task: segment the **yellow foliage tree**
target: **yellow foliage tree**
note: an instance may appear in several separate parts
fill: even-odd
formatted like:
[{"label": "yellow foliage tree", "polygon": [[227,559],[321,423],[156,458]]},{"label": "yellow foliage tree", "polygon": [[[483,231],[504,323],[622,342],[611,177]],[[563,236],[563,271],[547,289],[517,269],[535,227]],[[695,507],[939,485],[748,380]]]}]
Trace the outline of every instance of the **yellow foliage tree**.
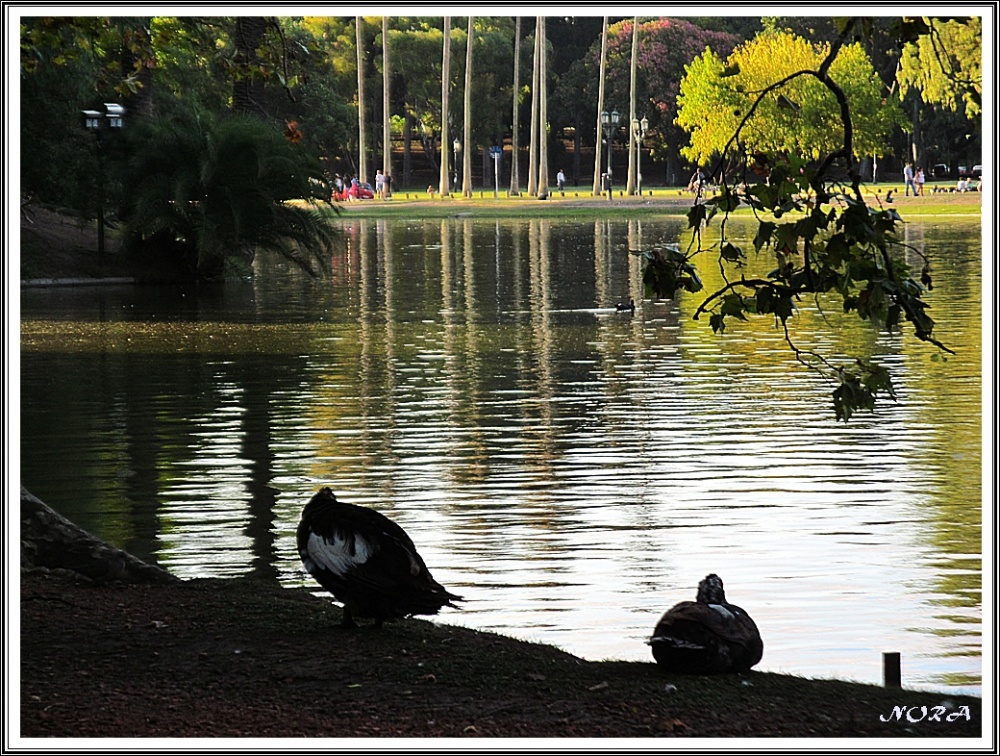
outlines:
[{"label": "yellow foliage tree", "polygon": [[[817,45],[787,32],[772,30],[737,48],[724,62],[709,49],[692,62],[681,82],[676,123],[691,134],[689,146],[681,154],[698,163],[724,151],[732,135],[740,130],[741,142],[747,153],[784,153],[815,159],[838,148],[845,141],[839,103],[815,73],[831,52],[828,44]],[[868,57],[859,44],[844,45],[830,67],[829,76],[841,85],[853,114],[855,155],[883,155],[892,127],[907,123],[896,99],[890,100]],[[758,96],[767,89],[774,92],[758,101]]]}]

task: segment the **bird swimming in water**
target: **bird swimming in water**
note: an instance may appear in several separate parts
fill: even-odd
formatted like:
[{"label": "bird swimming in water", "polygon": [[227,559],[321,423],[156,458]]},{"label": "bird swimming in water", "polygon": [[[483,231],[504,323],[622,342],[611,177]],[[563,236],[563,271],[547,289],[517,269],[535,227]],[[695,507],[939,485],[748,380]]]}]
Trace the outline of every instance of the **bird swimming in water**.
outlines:
[{"label": "bird swimming in water", "polygon": [[622,301],[617,304],[616,309],[619,312],[627,312],[634,315],[636,308],[634,298],[630,298],[628,302]]},{"label": "bird swimming in water", "polygon": [[374,618],[377,624],[414,615],[433,615],[462,598],[449,592],[434,580],[410,538],[400,526],[373,509],[340,502],[329,487],[324,487],[305,505],[297,531],[297,547],[306,570],[325,589],[344,605],[343,627],[356,627],[355,617]]},{"label": "bird swimming in water", "polygon": [[757,625],[744,610],[726,601],[722,580],[716,574],[710,574],[699,583],[696,601],[687,601],[679,603],[667,611],[660,619],[649,642],[654,657],[659,665],[669,671],[696,674],[709,674],[747,671],[762,659],[763,645]]}]

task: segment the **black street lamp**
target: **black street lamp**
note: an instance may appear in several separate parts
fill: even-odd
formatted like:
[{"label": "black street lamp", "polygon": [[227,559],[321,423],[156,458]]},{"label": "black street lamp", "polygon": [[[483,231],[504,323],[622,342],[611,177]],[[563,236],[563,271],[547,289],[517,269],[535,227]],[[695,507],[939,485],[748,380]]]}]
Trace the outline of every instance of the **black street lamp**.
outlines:
[{"label": "black street lamp", "polygon": [[104,127],[104,120],[101,115],[106,116],[108,128],[116,130],[123,128],[124,107],[116,103],[104,103],[106,111],[103,115],[100,111],[92,110],[83,110],[85,128],[95,133],[97,145],[98,169],[98,187],[99,191],[97,216],[98,248],[99,263],[103,258],[105,247],[104,189],[105,180],[102,141],[102,134]]},{"label": "black street lamp", "polygon": [[648,119],[644,116],[641,121],[634,119],[632,122],[632,128],[637,140],[637,195],[642,196],[641,182],[642,180],[641,167],[641,159],[642,143],[645,136],[648,131],[649,124]]},{"label": "black street lamp", "polygon": [[455,138],[453,145],[454,156],[453,167],[453,185],[457,190],[458,180],[458,158],[461,151],[461,143],[458,138]]},{"label": "black street lamp", "polygon": [[612,159],[612,139],[618,127],[620,116],[619,111],[615,110],[609,114],[606,110],[601,112],[601,122],[604,132],[607,145],[608,155],[608,164],[607,173],[608,181],[610,182],[612,171],[611,163]]}]

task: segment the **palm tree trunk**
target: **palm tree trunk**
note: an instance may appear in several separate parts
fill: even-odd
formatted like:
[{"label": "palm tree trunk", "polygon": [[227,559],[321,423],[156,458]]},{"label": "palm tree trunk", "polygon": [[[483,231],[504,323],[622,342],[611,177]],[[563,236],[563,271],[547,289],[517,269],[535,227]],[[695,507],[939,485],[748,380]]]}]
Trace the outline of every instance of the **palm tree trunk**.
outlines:
[{"label": "palm tree trunk", "polygon": [[359,154],[358,167],[358,182],[367,182],[367,155],[365,106],[364,73],[364,52],[362,35],[363,20],[361,16],[356,16],[356,42],[357,64],[358,100],[358,115],[359,135],[358,150]]},{"label": "palm tree trunk", "polygon": [[382,168],[384,176],[390,176],[392,169],[391,161],[392,149],[390,126],[390,65],[388,35],[388,18],[383,15],[382,20],[383,85],[383,164]]},{"label": "palm tree trunk", "polygon": [[149,30],[151,18],[147,17],[121,19],[122,27],[134,41],[130,44],[123,43],[121,53],[121,64],[123,76],[134,76],[138,86],[134,90],[128,89],[124,94],[123,103],[130,118],[141,117],[151,117],[153,113],[153,65],[148,65],[137,56],[136,48],[152,49]]},{"label": "palm tree trunk", "polygon": [[236,17],[234,30],[235,60],[235,75],[233,87],[232,108],[235,113],[250,115],[260,118],[265,118],[265,111],[263,106],[264,82],[252,73],[260,67],[258,49],[266,33],[267,23],[266,17]]},{"label": "palm tree trunk", "polygon": [[472,175],[471,104],[472,76],[473,17],[471,14],[468,18],[465,82],[463,119],[464,123],[463,138],[464,143],[463,156],[463,197],[472,197]]},{"label": "palm tree trunk", "polygon": [[626,191],[627,196],[635,194],[637,182],[636,148],[636,135],[633,125],[636,120],[636,93],[638,38],[638,16],[633,19],[633,29],[630,74],[630,94],[629,117],[626,127],[629,135],[629,146],[628,173]]},{"label": "palm tree trunk", "polygon": [[534,38],[533,66],[531,92],[532,97],[530,135],[528,175],[528,186],[527,191],[530,196],[537,196],[538,138],[539,140],[538,129],[539,83],[540,47],[538,18],[536,16],[536,24]]},{"label": "palm tree trunk", "polygon": [[520,94],[520,81],[519,76],[521,24],[521,17],[515,17],[514,59],[513,90],[512,139],[512,159],[510,190],[510,196],[516,196],[520,195],[519,180],[519,116]]},{"label": "palm tree trunk", "polygon": [[448,128],[449,110],[449,92],[450,70],[450,39],[451,17],[445,15],[443,23],[442,89],[441,122],[441,152],[439,186],[439,192],[441,196],[449,196],[448,157],[448,150],[450,149]]},{"label": "palm tree trunk", "polygon": [[[605,110],[605,77],[608,41],[608,19],[606,15],[603,19],[602,42],[602,48],[600,64],[599,86],[595,148],[595,158],[593,178],[593,192],[594,196],[600,196],[603,188],[600,183],[600,177],[603,172],[602,147],[603,128],[600,114]],[[610,153],[610,143],[608,149]]]},{"label": "palm tree trunk", "polygon": [[547,152],[548,142],[547,97],[547,58],[546,19],[543,15],[538,20],[539,56],[540,67],[539,76],[539,157],[538,168],[539,172],[538,185],[538,197],[547,197],[549,193],[548,168],[548,156]]}]

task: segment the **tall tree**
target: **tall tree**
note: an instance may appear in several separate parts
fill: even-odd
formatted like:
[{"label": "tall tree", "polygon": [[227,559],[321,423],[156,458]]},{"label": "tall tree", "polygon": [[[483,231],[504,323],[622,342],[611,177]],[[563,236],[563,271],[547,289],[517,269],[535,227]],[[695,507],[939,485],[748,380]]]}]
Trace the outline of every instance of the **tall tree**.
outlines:
[{"label": "tall tree", "polygon": [[538,171],[539,111],[539,98],[538,94],[540,77],[540,37],[538,27],[538,17],[536,17],[536,24],[534,38],[531,96],[531,113],[528,176],[528,187],[527,191],[530,196],[537,196],[538,190]]},{"label": "tall tree", "polygon": [[392,147],[390,125],[391,99],[390,84],[389,38],[388,31],[388,17],[382,16],[382,46],[383,68],[383,162],[382,170],[384,176],[390,176],[392,172],[391,158],[392,154]]},{"label": "tall tree", "polygon": [[638,52],[639,48],[638,38],[639,26],[637,15],[633,20],[630,70],[629,103],[629,117],[626,128],[629,134],[629,152],[626,194],[631,195],[635,194],[637,184],[636,137],[634,125],[636,121],[636,97]]},{"label": "tall tree", "polygon": [[509,195],[514,196],[520,196],[519,177],[519,121],[520,99],[520,52],[521,30],[521,17],[517,16],[515,20],[514,47],[514,65],[512,95],[513,104],[512,109],[512,120],[511,177]]},{"label": "tall tree", "polygon": [[467,25],[466,59],[465,68],[465,85],[463,109],[463,140],[464,144],[463,155],[463,181],[462,194],[466,197],[472,197],[472,119],[471,96],[473,83],[472,78],[472,59],[474,32],[473,16],[469,15]]},{"label": "tall tree", "polygon": [[913,19],[909,42],[903,46],[898,75],[902,96],[911,88],[917,88],[924,102],[935,104],[954,112],[963,106],[969,117],[981,114],[982,73],[982,19],[978,17],[949,19]]},{"label": "tall tree", "polygon": [[367,176],[366,101],[364,84],[365,80],[363,32],[363,20],[362,16],[356,16],[356,41],[358,96],[358,180],[362,182],[367,182]]},{"label": "tall tree", "polygon": [[233,112],[260,118],[266,118],[266,111],[264,107],[264,81],[260,73],[261,65],[259,50],[266,34],[268,20],[263,17],[246,16],[235,18],[233,38],[235,49],[232,107]]},{"label": "tall tree", "polygon": [[[599,88],[597,108],[595,151],[595,160],[593,178],[593,194],[597,197],[602,191],[599,178],[603,170],[602,151],[602,132],[603,128],[601,116],[605,109],[605,89],[606,65],[608,46],[608,19],[606,15],[603,19],[603,25],[601,37],[601,49],[599,69]],[[610,143],[608,149],[610,153]]]},{"label": "tall tree", "polygon": [[449,196],[448,158],[449,138],[449,104],[451,51],[450,47],[451,33],[451,17],[445,16],[443,22],[442,59],[441,88],[441,117],[440,138],[441,150],[439,188],[440,196]]},{"label": "tall tree", "polygon": [[537,193],[538,197],[547,197],[549,192],[548,167],[548,143],[549,131],[547,101],[547,74],[548,70],[547,56],[546,21],[545,16],[538,16],[537,35],[539,41],[539,105],[538,109],[539,137],[538,182]]}]

